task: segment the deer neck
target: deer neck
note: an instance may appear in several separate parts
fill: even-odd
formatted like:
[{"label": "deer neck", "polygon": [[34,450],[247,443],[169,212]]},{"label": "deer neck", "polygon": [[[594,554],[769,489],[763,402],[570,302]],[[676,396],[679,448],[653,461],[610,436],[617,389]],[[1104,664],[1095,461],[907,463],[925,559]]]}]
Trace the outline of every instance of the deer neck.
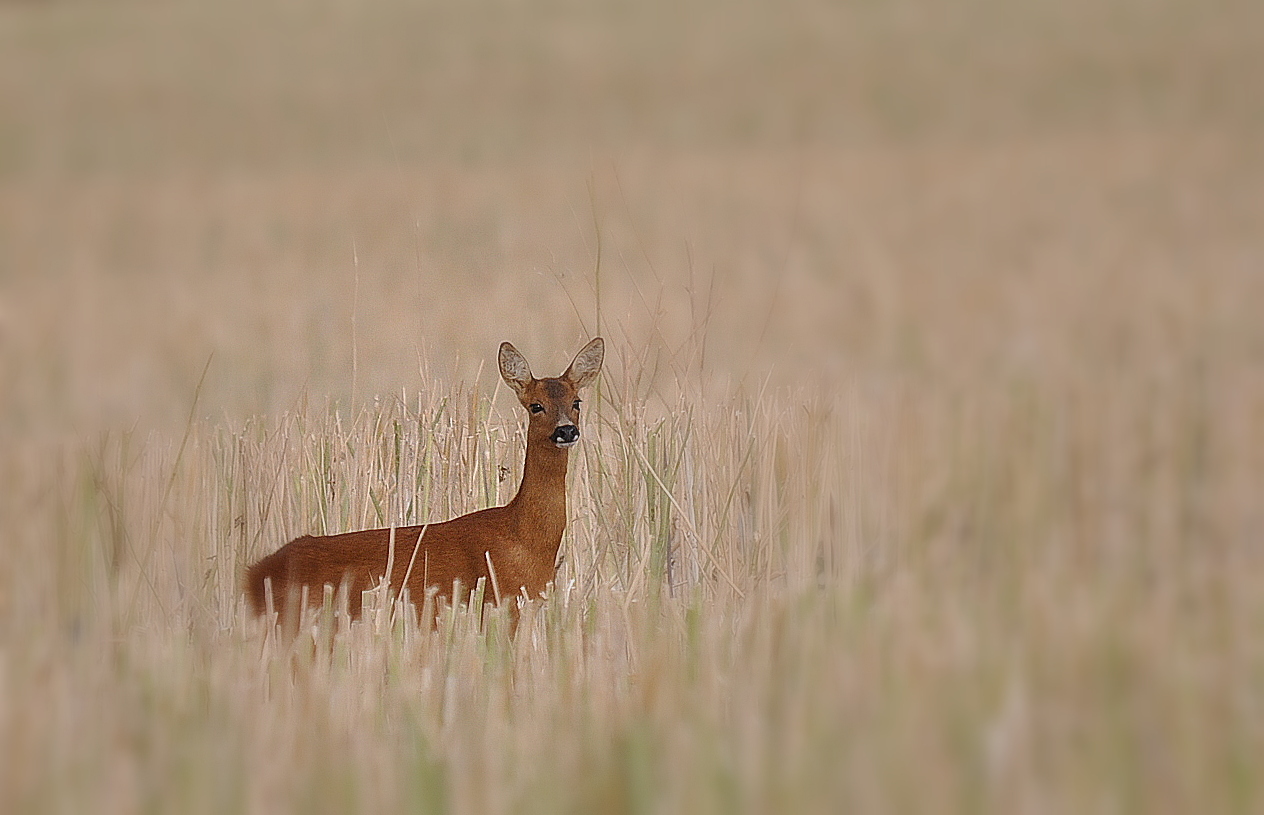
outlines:
[{"label": "deer neck", "polygon": [[533,548],[550,549],[555,556],[567,521],[566,482],[568,450],[557,448],[551,441],[530,439],[527,446],[522,479],[518,492],[509,505],[521,524],[523,539]]}]

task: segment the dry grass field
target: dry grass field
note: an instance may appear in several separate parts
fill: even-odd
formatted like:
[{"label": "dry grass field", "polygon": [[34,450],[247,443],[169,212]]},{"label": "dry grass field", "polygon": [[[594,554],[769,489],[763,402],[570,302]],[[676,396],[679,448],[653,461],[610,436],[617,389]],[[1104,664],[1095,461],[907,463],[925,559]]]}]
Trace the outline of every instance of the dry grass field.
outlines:
[{"label": "dry grass field", "polygon": [[[1264,812],[1264,5],[1246,0],[860,0],[775,3],[367,0],[50,2],[0,4],[0,812],[1161,813]],[[555,591],[508,637],[505,617],[450,609],[433,632],[383,601],[356,624],[319,612],[298,644],[286,645],[248,614],[239,590],[243,566],[294,536],[441,519],[510,498],[522,467],[524,417],[494,372],[497,343],[511,339],[541,374],[554,374],[595,333],[607,337],[607,364],[571,461],[570,519]]]}]

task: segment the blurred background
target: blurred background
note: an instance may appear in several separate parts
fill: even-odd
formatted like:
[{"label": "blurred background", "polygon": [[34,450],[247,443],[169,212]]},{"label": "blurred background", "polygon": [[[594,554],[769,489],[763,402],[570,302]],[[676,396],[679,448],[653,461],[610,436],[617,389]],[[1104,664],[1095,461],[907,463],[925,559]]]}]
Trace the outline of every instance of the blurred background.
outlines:
[{"label": "blurred background", "polygon": [[[1264,596],[1264,4],[1257,0],[464,0],[0,0],[0,812],[191,812],[1249,812],[1263,808]],[[294,535],[436,519],[508,499],[521,462],[520,414],[494,374],[497,344],[512,340],[539,375],[554,375],[596,333],[607,338],[607,360],[573,465],[561,587],[513,644],[465,614],[463,628],[401,640],[361,625],[358,642],[302,670],[240,603],[241,569]]]},{"label": "blurred background", "polygon": [[421,371],[488,382],[496,343],[510,339],[550,374],[598,329],[612,341],[612,371],[637,371],[641,395],[670,393],[684,382],[833,384],[869,380],[986,383],[999,375],[1125,377],[1192,364],[1241,372],[1264,357],[1264,93],[1264,6],[1251,0],[740,2],[277,0],[79,2],[0,3],[0,399],[7,430],[182,425],[209,358],[200,411],[236,417],[288,410],[302,394],[348,403],[414,386]]}]

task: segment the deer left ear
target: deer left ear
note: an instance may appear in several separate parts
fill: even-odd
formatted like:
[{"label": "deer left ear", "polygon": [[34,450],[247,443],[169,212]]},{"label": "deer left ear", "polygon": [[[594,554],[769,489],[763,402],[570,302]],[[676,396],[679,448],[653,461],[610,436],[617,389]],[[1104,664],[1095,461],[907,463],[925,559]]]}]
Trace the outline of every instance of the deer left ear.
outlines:
[{"label": "deer left ear", "polygon": [[533,381],[533,376],[526,360],[510,342],[503,342],[500,347],[498,355],[499,368],[503,379],[519,394]]},{"label": "deer left ear", "polygon": [[588,343],[577,355],[563,376],[578,388],[582,388],[590,384],[600,372],[604,358],[604,340],[598,336]]}]

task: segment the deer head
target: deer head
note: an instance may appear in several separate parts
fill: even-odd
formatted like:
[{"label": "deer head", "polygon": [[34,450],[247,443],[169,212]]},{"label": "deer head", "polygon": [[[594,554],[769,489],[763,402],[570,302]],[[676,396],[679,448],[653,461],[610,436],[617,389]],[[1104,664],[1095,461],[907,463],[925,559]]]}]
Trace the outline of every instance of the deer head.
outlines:
[{"label": "deer head", "polygon": [[581,405],[579,391],[591,383],[600,371],[604,357],[604,341],[599,337],[589,342],[576,356],[569,367],[560,377],[535,379],[526,360],[509,341],[501,344],[498,357],[500,373],[507,384],[513,389],[529,416],[528,443],[546,441],[561,449],[569,448],[578,442],[580,433],[578,425]]}]

